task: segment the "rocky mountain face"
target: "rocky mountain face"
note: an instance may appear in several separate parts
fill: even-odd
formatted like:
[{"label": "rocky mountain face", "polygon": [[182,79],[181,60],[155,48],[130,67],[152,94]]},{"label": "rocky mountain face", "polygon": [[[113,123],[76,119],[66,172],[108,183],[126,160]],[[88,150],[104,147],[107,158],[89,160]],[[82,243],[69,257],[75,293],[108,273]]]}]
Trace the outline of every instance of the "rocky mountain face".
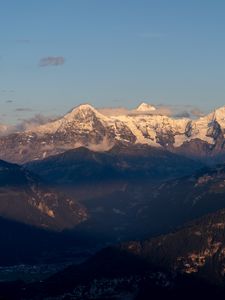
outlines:
[{"label": "rocky mountain face", "polygon": [[217,285],[224,285],[225,263],[225,210],[223,209],[212,214],[207,215],[200,219],[191,223],[186,227],[170,234],[141,242],[130,242],[120,246],[127,251],[143,258],[152,264],[161,268],[184,274],[189,274],[194,275]]},{"label": "rocky mountain face", "polygon": [[47,187],[44,182],[32,173],[18,165],[0,161],[0,216],[4,218],[43,228],[55,230],[61,230],[73,227],[83,221],[87,218],[87,214],[84,208],[73,198],[67,197],[61,193]]},{"label": "rocky mountain face", "polygon": [[75,108],[62,118],[57,120],[24,132],[16,133],[0,137],[0,158],[11,162],[22,163],[62,153],[67,150],[77,148],[81,146],[97,151],[106,151],[112,148],[118,141],[123,143],[134,144],[142,144],[180,154],[199,159],[218,160],[223,160],[224,154],[225,106],[208,115],[195,120],[187,119],[179,119],[157,114],[157,110],[152,106],[143,102],[137,109],[126,115],[116,115],[106,116],[88,104],[81,105]]}]

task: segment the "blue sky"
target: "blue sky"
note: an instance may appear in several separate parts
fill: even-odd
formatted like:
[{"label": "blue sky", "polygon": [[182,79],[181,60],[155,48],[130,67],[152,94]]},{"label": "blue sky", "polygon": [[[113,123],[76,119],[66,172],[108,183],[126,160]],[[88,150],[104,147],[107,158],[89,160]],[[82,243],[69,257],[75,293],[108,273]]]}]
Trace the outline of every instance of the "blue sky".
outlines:
[{"label": "blue sky", "polygon": [[0,122],[15,122],[19,119],[26,118],[38,113],[53,115],[62,114],[82,102],[88,102],[97,107],[112,106],[120,106],[133,107],[142,101],[168,105],[194,105],[206,110],[225,105],[225,1],[221,0],[59,0],[0,0],[0,95],[1,109]]}]

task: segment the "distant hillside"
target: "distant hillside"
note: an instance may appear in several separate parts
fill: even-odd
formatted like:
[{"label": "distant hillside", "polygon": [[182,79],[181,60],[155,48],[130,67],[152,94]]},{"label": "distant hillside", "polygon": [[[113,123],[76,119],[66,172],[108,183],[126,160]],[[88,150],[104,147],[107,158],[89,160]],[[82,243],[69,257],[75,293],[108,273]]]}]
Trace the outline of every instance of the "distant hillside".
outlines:
[{"label": "distant hillside", "polygon": [[42,228],[55,230],[59,231],[64,229],[73,227],[87,218],[86,210],[73,198],[67,197],[59,192],[47,187],[45,183],[37,176],[20,166],[2,161],[0,161],[0,217],[36,226]]}]

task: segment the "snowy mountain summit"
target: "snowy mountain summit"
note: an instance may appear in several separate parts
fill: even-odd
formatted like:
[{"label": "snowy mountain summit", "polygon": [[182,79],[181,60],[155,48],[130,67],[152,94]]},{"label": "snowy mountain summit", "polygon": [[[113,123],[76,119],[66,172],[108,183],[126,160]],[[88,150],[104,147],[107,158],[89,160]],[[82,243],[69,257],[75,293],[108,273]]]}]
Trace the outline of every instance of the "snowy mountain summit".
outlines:
[{"label": "snowy mountain summit", "polygon": [[148,112],[155,111],[156,109],[155,107],[147,103],[144,102],[142,103],[137,107],[137,111],[142,112]]},{"label": "snowy mountain summit", "polygon": [[58,154],[70,149],[74,149],[82,146],[90,149],[94,151],[109,151],[114,145],[121,144],[126,144],[127,146],[135,144],[143,144],[151,147],[164,149],[171,152],[180,154],[194,158],[203,158],[211,159],[216,156],[225,157],[225,107],[220,108],[205,116],[195,120],[184,118],[179,119],[157,113],[157,108],[147,103],[141,103],[136,110],[131,113],[127,113],[116,115],[106,115],[88,104],[83,104],[74,108],[63,117],[55,121],[21,132],[0,137],[0,159],[6,160],[11,162],[22,163],[32,160],[41,159],[49,156]]}]

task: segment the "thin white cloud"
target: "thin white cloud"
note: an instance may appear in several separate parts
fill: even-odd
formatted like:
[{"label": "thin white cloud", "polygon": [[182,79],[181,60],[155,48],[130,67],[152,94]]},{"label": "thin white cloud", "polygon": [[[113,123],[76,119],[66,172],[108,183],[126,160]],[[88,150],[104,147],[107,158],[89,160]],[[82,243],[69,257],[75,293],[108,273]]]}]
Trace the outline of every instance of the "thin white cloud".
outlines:
[{"label": "thin white cloud", "polygon": [[32,117],[27,119],[19,119],[20,122],[14,127],[14,131],[20,131],[31,130],[40,125],[42,125],[55,120],[59,117],[53,116],[46,116],[42,114],[37,114]]},{"label": "thin white cloud", "polygon": [[[189,105],[168,105],[164,104],[156,105],[152,104],[156,109],[153,111],[149,111],[145,112],[145,114],[154,115],[161,115],[168,116],[174,118],[193,118],[191,119],[205,115],[201,110],[193,106]],[[98,108],[98,111],[103,114],[107,116],[131,115],[139,115],[144,113],[136,110],[138,109],[128,109],[124,107],[113,107],[111,108]]]},{"label": "thin white cloud", "polygon": [[200,117],[204,116],[204,114],[201,110],[197,108],[194,108],[190,111],[192,115],[196,117]]},{"label": "thin white cloud", "polygon": [[[98,108],[98,111],[103,114],[107,116],[111,116],[128,115],[140,115],[144,113],[140,111],[137,111],[136,107],[135,109],[128,109],[124,107],[113,107],[109,108]],[[172,115],[172,112],[170,108],[166,106],[157,106],[153,105],[156,109],[153,111],[149,111],[145,112],[145,114],[156,115]]]}]

